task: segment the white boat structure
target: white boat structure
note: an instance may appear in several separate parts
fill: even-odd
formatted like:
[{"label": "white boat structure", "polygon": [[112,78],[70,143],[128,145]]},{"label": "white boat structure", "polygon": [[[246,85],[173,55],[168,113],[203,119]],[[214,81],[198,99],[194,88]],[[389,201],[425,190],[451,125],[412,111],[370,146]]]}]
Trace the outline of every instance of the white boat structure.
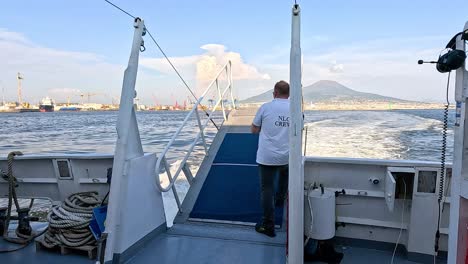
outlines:
[{"label": "white boat structure", "polygon": [[[439,163],[407,160],[382,160],[302,156],[301,63],[300,36],[300,8],[295,4],[292,9],[291,73],[291,105],[289,202],[286,208],[277,208],[277,237],[270,238],[254,232],[253,225],[261,216],[259,184],[255,159],[257,137],[248,131],[255,111],[251,109],[227,110],[224,105],[226,98],[234,105],[231,61],[225,65],[193,107],[162,153],[143,153],[134,105],[135,87],[139,57],[146,31],[143,19],[136,18],[134,24],[135,30],[130,58],[124,77],[117,126],[118,137],[114,155],[18,155],[10,160],[11,175],[7,157],[0,158],[0,168],[4,175],[0,180],[0,193],[8,197],[14,188],[19,198],[45,198],[62,202],[72,193],[96,191],[102,200],[109,190],[106,226],[97,247],[97,261],[78,255],[62,255],[36,247],[31,243],[21,246],[4,241],[0,241],[0,249],[8,252],[0,254],[1,263],[157,263],[303,263],[304,234],[315,239],[331,239],[344,254],[343,263],[375,263],[379,261],[398,263],[465,263],[468,242],[468,141],[464,141],[466,133],[468,74],[464,66],[456,70],[457,125],[455,129],[454,161],[442,171]],[[191,118],[196,118],[199,129],[187,153],[174,168],[168,162],[166,156],[173,148],[176,139]],[[223,121],[210,147],[206,142],[204,133],[215,111],[210,111],[204,120],[200,111],[205,94],[215,90],[218,95],[214,109],[220,109]],[[168,227],[162,192],[172,192],[179,208],[173,225]],[[188,166],[196,146],[204,147],[203,162],[194,176]],[[184,200],[180,199],[176,183],[183,174],[190,186]],[[320,192],[324,195],[332,193],[334,203],[322,204]],[[457,49],[467,51],[461,34],[456,39]],[[3,236],[13,236],[17,225],[13,222]],[[32,223],[33,230],[38,231],[47,224]],[[162,175],[168,176],[168,185],[162,186]],[[436,252],[435,236],[438,229],[440,234]],[[14,175],[14,185],[7,182]],[[319,188],[310,193],[314,184]],[[225,80],[226,86],[218,85]],[[463,29],[468,31],[468,22]],[[439,204],[439,189],[442,198]],[[333,222],[330,230],[330,215]]]},{"label": "white boat structure", "polygon": [[53,112],[54,110],[55,104],[53,100],[49,97],[46,97],[42,99],[39,104],[39,108],[40,112]]}]

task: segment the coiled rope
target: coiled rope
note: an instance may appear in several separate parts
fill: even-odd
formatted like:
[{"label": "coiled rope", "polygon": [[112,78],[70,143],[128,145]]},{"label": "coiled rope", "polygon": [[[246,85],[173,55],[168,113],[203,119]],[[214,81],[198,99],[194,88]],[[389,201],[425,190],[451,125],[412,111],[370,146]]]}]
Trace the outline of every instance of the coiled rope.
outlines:
[{"label": "coiled rope", "polygon": [[96,246],[96,241],[89,228],[89,224],[92,218],[92,209],[100,205],[101,201],[98,196],[98,192],[82,192],[70,195],[60,206],[56,206],[52,208],[47,217],[49,224],[49,228],[41,244],[48,248],[52,248],[58,246],[76,247],[87,246]]}]

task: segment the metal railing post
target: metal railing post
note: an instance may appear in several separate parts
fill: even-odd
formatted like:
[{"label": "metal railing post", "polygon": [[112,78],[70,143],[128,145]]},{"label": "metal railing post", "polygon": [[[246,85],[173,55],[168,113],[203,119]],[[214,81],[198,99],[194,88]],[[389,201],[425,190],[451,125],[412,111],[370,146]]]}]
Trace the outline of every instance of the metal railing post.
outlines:
[{"label": "metal railing post", "polygon": [[[194,108],[190,111],[165,148],[159,155],[156,165],[156,187],[162,192],[167,192],[172,189],[179,210],[181,211],[181,203],[176,189],[175,182],[182,171],[190,184],[193,182],[194,178],[187,164],[187,162],[201,136],[206,156],[209,156],[208,145],[205,138],[204,131],[220,103],[223,113],[224,120],[227,120],[223,97],[229,97],[225,94],[230,90],[231,94],[231,100],[233,100],[232,90],[233,86],[232,81],[232,66],[229,60],[221,69],[213,80],[194,105]],[[200,130],[195,137],[180,164],[177,168],[173,176],[166,158],[166,154],[174,143],[176,138],[178,137],[182,130],[194,113],[195,111],[197,122]],[[217,88],[219,98],[212,109],[208,116],[206,121],[202,122],[198,110],[198,106],[201,106],[201,103],[205,97],[213,88],[216,83],[216,90]],[[165,167],[167,175],[169,181],[169,185],[165,187],[161,187],[160,176],[160,169],[163,165]],[[219,79],[221,74],[226,73],[226,79],[228,82],[222,93],[219,85]]]},{"label": "metal railing post", "polygon": [[232,72],[232,64],[230,60],[229,63],[229,73],[228,77],[230,88],[230,92],[231,100],[233,108],[234,109],[236,109],[235,101],[233,95],[233,89]]},{"label": "metal railing post", "polygon": [[201,121],[199,116],[198,109],[195,109],[196,118],[197,120],[200,131],[203,144],[205,151],[206,156],[208,156],[208,150],[204,134],[203,129],[204,131],[204,129],[201,124]]},{"label": "metal railing post", "polygon": [[301,147],[302,147],[303,114],[301,110],[302,88],[302,75],[300,36],[300,9],[299,5],[293,5],[292,12],[291,40],[290,63],[290,108],[289,147],[289,175],[294,175],[294,177],[289,177],[288,194],[288,212],[295,212],[289,214],[288,227],[288,250],[287,263],[303,263],[304,247],[304,175],[304,171]]},{"label": "metal railing post", "polygon": [[219,87],[219,83],[217,78],[216,80],[216,87],[218,91],[219,97],[220,103],[221,101],[221,106],[223,114],[223,115],[224,120],[228,120],[227,119],[224,107],[223,99],[223,95],[222,95],[220,90]]},{"label": "metal railing post", "polygon": [[191,183],[192,185],[192,183],[194,179],[194,178],[191,172],[189,167],[188,166],[186,162],[182,169],[183,172],[187,179],[190,185]]},{"label": "metal railing post", "polygon": [[[166,158],[164,156],[163,159],[164,165],[170,184],[174,181],[173,180],[170,170],[170,167],[168,163]],[[172,189],[176,202],[177,205],[179,209],[180,212],[181,210],[181,205],[180,200],[178,196],[177,191],[174,184],[173,186],[172,184]]]}]

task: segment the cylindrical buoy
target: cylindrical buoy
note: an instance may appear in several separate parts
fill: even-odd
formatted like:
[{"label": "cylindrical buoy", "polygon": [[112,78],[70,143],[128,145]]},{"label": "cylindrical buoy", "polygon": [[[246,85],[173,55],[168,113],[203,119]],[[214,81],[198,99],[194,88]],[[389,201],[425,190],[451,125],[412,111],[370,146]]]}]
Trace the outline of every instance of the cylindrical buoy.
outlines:
[{"label": "cylindrical buoy", "polygon": [[332,239],[335,235],[335,193],[330,191],[325,190],[323,193],[320,189],[316,189],[309,192],[305,190],[304,209],[304,234],[312,239],[321,240]]}]

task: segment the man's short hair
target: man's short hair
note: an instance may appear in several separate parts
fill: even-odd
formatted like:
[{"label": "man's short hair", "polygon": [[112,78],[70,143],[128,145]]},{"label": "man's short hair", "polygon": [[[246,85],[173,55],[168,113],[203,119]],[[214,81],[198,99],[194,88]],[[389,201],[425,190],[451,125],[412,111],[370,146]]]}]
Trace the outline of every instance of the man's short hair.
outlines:
[{"label": "man's short hair", "polygon": [[289,92],[290,88],[288,83],[286,81],[280,80],[282,81],[277,82],[274,87],[274,91],[278,93],[276,94],[283,96],[288,96],[289,98]]}]

